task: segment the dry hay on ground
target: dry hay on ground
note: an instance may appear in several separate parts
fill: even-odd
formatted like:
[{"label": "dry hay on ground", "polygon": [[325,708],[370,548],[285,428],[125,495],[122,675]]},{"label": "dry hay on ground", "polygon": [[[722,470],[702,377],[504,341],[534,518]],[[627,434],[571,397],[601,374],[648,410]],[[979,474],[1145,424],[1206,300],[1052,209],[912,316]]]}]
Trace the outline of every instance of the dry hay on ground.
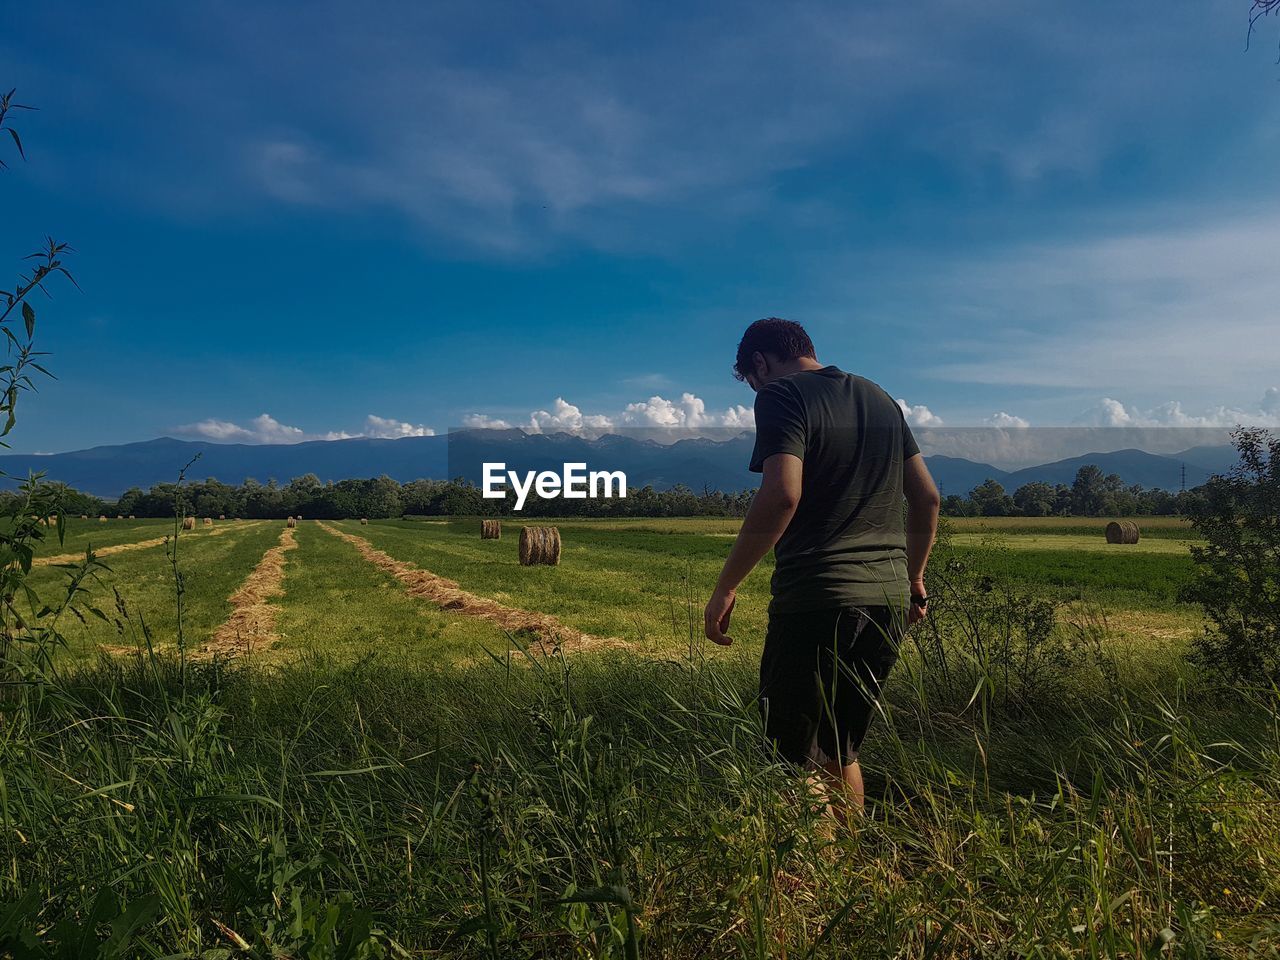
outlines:
[{"label": "dry hay on ground", "polygon": [[1140,531],[1136,522],[1129,520],[1113,521],[1106,524],[1105,533],[1106,541],[1111,544],[1135,544],[1139,542]]},{"label": "dry hay on ground", "polygon": [[297,546],[293,528],[286,527],[281,533],[278,543],[266,551],[257,565],[237,591],[229,598],[233,609],[227,620],[201,649],[204,656],[232,656],[279,639],[274,632],[277,608],[267,601],[283,594],[285,552]]},{"label": "dry hay on ground", "polygon": [[561,553],[561,541],[558,527],[522,527],[519,542],[519,561],[521,565],[559,565]]},{"label": "dry hay on ground", "polygon": [[501,522],[497,520],[486,520],[481,520],[481,539],[491,539],[496,540],[501,538]]},{"label": "dry hay on ground", "polygon": [[619,638],[591,636],[565,624],[552,615],[514,608],[467,592],[455,582],[393,557],[377,549],[362,537],[350,534],[322,522],[321,528],[353,545],[367,561],[393,576],[404,585],[409,594],[430,601],[444,610],[487,620],[511,633],[528,632],[537,635],[543,648],[548,649],[557,646],[569,651],[626,646]]},{"label": "dry hay on ground", "polygon": [[[160,537],[138,542],[101,547],[93,550],[94,558],[99,558],[119,553],[148,548],[164,544],[167,538]],[[85,555],[84,551],[77,553],[68,553],[33,559],[33,565],[44,565],[64,563],[72,563],[82,560]]]}]

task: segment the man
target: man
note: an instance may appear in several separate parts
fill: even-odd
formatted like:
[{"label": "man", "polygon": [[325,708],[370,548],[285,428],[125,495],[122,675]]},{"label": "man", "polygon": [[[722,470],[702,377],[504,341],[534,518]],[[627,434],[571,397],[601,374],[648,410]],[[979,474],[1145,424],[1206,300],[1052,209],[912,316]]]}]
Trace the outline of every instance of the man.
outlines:
[{"label": "man", "polygon": [[723,646],[733,642],[727,634],[738,585],[772,548],[776,558],[768,625],[761,665],[759,698],[767,733],[781,756],[818,774],[819,784],[834,786],[834,801],[860,812],[865,794],[857,756],[875,707],[875,697],[894,663],[904,628],[925,616],[927,600],[923,571],[936,534],[940,498],[899,405],[875,383],[818,362],[809,336],[799,323],[770,317],[750,324],[738,347],[735,374],[755,391],[756,444],[749,469],[764,475],[705,611],[705,636]]}]

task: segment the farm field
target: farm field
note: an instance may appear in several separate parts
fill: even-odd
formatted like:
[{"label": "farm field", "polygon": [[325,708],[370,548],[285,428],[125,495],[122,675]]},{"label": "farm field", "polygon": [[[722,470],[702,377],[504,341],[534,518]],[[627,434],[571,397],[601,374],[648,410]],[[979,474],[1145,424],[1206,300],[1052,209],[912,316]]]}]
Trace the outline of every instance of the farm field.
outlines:
[{"label": "farm field", "polygon": [[[31,698],[0,727],[0,852],[10,901],[27,889],[53,912],[107,886],[146,917],[135,929],[147,956],[778,957],[1166,956],[1263,957],[1280,941],[1280,857],[1274,812],[1280,804],[1280,709],[1264,690],[1209,696],[1183,658],[1201,617],[1175,597],[1189,572],[1184,527],[1112,550],[1079,547],[1093,523],[1024,525],[953,522],[930,575],[937,611],[909,637],[864,751],[870,813],[856,830],[833,831],[790,772],[762,750],[754,693],[770,569],[758,569],[743,589],[728,650],[701,641],[700,611],[737,523],[722,520],[554,521],[564,538],[561,566],[522,568],[517,560],[518,521],[504,520],[502,540],[481,541],[476,519],[227,522],[179,537],[189,667],[178,669],[171,569],[155,523],[116,521],[71,536],[116,547],[93,589],[109,619],[68,620],[58,696]],[[312,951],[322,931],[361,947],[342,954]],[[43,563],[32,576],[41,592],[54,591],[65,571]],[[141,622],[149,624],[158,657],[134,656]],[[43,556],[68,552],[46,541]]]},{"label": "farm field", "polygon": [[[563,552],[559,567],[520,567],[516,554],[520,521],[506,520],[503,540],[480,541],[476,519],[416,519],[389,521],[301,521],[294,546],[285,553],[280,590],[266,601],[274,616],[274,628],[254,632],[221,652],[248,655],[266,663],[278,663],[303,653],[464,660],[508,649],[507,635],[490,621],[441,611],[438,604],[409,595],[395,578],[372,564],[336,533],[359,538],[390,557],[456,582],[460,589],[509,607],[552,615],[577,632],[619,640],[635,653],[668,657],[701,643],[700,602],[711,588],[739,521],[718,519],[552,520],[562,532]],[[1004,583],[1101,612],[1118,643],[1188,638],[1199,628],[1198,612],[1175,601],[1178,588],[1190,574],[1190,531],[1175,518],[1143,518],[1144,539],[1136,545],[1109,545],[1101,536],[1106,520],[952,519],[935,556],[935,591],[945,588],[945,560],[957,560]],[[110,591],[119,590],[127,617],[111,608],[110,619],[63,620],[68,654],[80,658],[137,645],[144,622],[162,648],[176,632],[172,570],[163,541],[173,533],[172,521],[71,520],[62,547],[50,535],[38,557],[34,585],[42,594],[66,578],[49,560],[66,562],[92,544],[107,568],[96,575],[97,585],[109,594],[97,606],[116,607]],[[184,627],[188,650],[199,651],[233,612],[230,597],[284,530],[284,521],[219,521],[182,534],[179,540],[186,587]],[[733,619],[740,643],[732,655],[758,656],[766,620],[771,560],[765,560],[742,588]]]}]

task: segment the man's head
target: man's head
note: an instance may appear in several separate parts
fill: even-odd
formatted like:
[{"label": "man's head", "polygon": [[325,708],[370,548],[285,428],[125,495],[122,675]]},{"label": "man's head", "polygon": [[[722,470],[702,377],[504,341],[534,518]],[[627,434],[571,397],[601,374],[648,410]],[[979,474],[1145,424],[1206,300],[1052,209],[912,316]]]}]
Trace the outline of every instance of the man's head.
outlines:
[{"label": "man's head", "polygon": [[734,369],[734,378],[746,382],[754,390],[758,390],[771,380],[805,369],[813,369],[818,367],[813,343],[803,327],[794,321],[771,317],[755,321],[748,327],[739,344]]}]

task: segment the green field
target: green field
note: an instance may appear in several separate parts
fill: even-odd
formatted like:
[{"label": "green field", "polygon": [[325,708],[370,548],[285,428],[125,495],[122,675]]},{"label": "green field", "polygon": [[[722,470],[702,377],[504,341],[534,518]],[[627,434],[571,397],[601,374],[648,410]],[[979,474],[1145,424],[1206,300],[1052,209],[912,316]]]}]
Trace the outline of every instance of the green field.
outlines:
[{"label": "green field", "polygon": [[[188,667],[175,662],[176,608],[166,544],[113,552],[91,589],[108,619],[64,617],[57,684],[15,687],[0,723],[0,908],[28,896],[32,937],[62,944],[127,932],[135,942],[118,956],[609,958],[1273,956],[1279,937],[1280,710],[1273,690],[1215,691],[1184,659],[1203,618],[1176,595],[1191,571],[1189,532],[1177,522],[1144,520],[1140,545],[1100,545],[1102,521],[951,521],[930,567],[931,617],[911,632],[864,750],[870,813],[857,829],[832,831],[791,771],[763,749],[754,695],[771,570],[766,562],[742,588],[729,650],[701,640],[701,608],[738,525],[726,520],[555,521],[565,542],[559,567],[520,567],[517,521],[505,521],[502,540],[481,541],[478,520],[411,519],[373,522],[227,522],[179,536]],[[553,646],[474,614],[496,601],[507,612],[545,615],[609,644]],[[242,584],[256,584],[261,633],[213,658],[201,650],[243,602]],[[114,521],[71,527],[68,543],[118,546],[155,539],[160,524]],[[457,584],[433,603],[408,588],[424,570]],[[70,571],[41,564],[31,579],[42,596],[55,593]],[[340,532],[387,554],[395,569],[377,566]],[[137,654],[144,622],[158,655]],[[276,570],[265,561],[291,539]],[[70,552],[46,541],[43,556]]]},{"label": "green field", "polygon": [[[393,557],[457,582],[462,589],[516,608],[550,614],[589,634],[620,639],[639,654],[668,656],[688,649],[690,636],[699,643],[700,624],[690,622],[691,608],[709,593],[739,522],[721,519],[557,521],[564,543],[560,567],[520,567],[517,557],[518,521],[506,521],[503,540],[480,541],[477,521],[471,519],[333,522],[332,527],[362,536]],[[1120,633],[1133,621],[1141,632],[1189,636],[1198,626],[1198,612],[1177,602],[1177,589],[1190,575],[1189,534],[1182,521],[1171,518],[1143,518],[1144,539],[1137,545],[1108,545],[1100,533],[1106,521],[1012,520],[952,520],[935,557],[938,590],[946,584],[944,559],[957,558],[1002,582],[1064,601],[1086,600],[1106,610]],[[275,663],[305,651],[359,657],[373,651],[411,658],[466,660],[509,644],[493,625],[441,612],[432,605],[405,595],[402,587],[313,520],[300,523],[297,549],[287,554],[283,594],[271,601],[279,610],[279,640],[251,652]],[[227,521],[181,534],[179,541],[188,590],[184,626],[189,645],[196,649],[230,613],[228,598],[283,529],[281,521]],[[99,586],[120,592],[135,628],[144,621],[158,637],[175,633],[172,571],[164,545],[107,555]],[[41,554],[51,556],[172,536],[173,524],[161,521],[69,521],[64,545],[49,537]],[[766,559],[742,587],[734,616],[739,655],[757,656],[765,625],[771,559]],[[80,657],[131,643],[129,623],[66,622],[70,651]],[[55,590],[64,573],[40,566],[33,581],[40,591]],[[1154,528],[1169,536],[1148,536]]]}]

